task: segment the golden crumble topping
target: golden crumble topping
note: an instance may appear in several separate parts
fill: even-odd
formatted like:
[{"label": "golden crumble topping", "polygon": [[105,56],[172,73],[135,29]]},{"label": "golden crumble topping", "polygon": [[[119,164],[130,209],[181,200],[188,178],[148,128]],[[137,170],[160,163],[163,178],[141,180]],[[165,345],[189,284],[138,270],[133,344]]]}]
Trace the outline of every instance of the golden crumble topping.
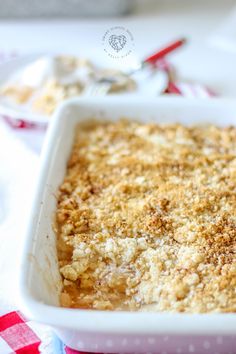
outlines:
[{"label": "golden crumble topping", "polygon": [[221,128],[209,126],[185,127],[179,124],[168,125],[146,124],[124,120],[116,122],[106,122],[92,121],[79,125],[64,181],[60,187],[57,211],[58,256],[63,282],[61,301],[62,306],[77,308],[87,308],[109,310],[141,310],[195,312],[236,312],[236,127]]}]

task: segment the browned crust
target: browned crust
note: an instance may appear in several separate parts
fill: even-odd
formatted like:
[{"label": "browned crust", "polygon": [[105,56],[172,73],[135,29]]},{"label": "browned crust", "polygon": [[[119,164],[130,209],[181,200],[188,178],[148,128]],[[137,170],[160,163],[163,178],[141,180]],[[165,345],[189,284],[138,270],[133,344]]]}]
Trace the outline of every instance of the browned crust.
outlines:
[{"label": "browned crust", "polygon": [[79,125],[64,181],[60,187],[57,212],[58,234],[58,253],[60,264],[60,270],[64,280],[64,287],[61,300],[63,306],[85,308],[118,310],[122,309],[191,312],[236,312],[236,154],[236,127],[218,128],[214,126],[200,127],[185,127],[179,124],[171,125],[144,124],[123,120],[116,122],[90,122],[85,125]]}]

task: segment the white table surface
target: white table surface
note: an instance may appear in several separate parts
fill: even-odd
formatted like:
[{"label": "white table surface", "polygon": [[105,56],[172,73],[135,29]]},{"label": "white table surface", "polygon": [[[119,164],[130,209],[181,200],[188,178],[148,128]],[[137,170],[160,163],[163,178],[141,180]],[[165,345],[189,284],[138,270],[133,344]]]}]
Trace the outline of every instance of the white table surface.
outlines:
[{"label": "white table surface", "polygon": [[169,0],[156,1],[142,0],[139,6],[134,14],[126,17],[109,19],[109,18],[66,20],[61,19],[16,21],[5,20],[0,22],[0,49],[6,51],[14,49],[22,53],[44,51],[69,52],[101,57],[104,55],[101,44],[101,39],[106,30],[115,25],[120,25],[126,27],[133,33],[135,40],[135,50],[138,55],[142,55],[144,50],[147,52],[157,48],[161,44],[180,36],[186,36],[192,40],[199,41],[205,41],[219,26],[222,21],[230,14],[231,10],[236,4],[234,0]]},{"label": "white table surface", "polygon": [[[22,54],[38,52],[69,52],[93,58],[100,62],[107,61],[101,42],[102,37],[106,30],[115,25],[124,26],[132,32],[135,42],[135,54],[141,57],[169,40],[185,35],[195,43],[204,43],[207,39],[218,27],[221,22],[228,16],[235,1],[231,0],[215,1],[167,0],[146,2],[142,1],[135,15],[127,17],[114,19],[81,19],[70,21],[66,20],[4,21],[0,21],[0,51],[9,52],[14,50]],[[2,213],[0,213],[0,284],[5,284],[0,291],[0,303],[14,302],[17,296],[16,285],[19,272],[19,258],[30,201],[35,179],[38,157],[35,153],[29,150],[17,139],[17,135],[7,131],[1,122],[0,129],[0,206]],[[189,53],[182,65],[188,65],[196,55],[196,48]],[[236,89],[229,94],[236,95]],[[203,68],[202,77],[207,69]],[[194,71],[190,64],[189,71]],[[7,216],[3,213],[7,209]],[[233,82],[230,87],[234,86]]]}]

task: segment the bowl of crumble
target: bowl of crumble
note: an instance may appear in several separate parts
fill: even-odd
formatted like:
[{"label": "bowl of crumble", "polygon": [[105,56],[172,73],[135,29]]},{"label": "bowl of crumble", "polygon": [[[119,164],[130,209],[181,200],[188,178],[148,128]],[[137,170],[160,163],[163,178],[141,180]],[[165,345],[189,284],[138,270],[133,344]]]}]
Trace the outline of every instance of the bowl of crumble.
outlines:
[{"label": "bowl of crumble", "polygon": [[148,353],[177,353],[198,352],[233,353],[236,342],[236,215],[235,207],[236,165],[236,105],[234,101],[217,99],[205,100],[187,100],[176,97],[147,98],[127,97],[105,97],[73,99],[63,103],[53,116],[42,153],[40,174],[33,204],[22,262],[22,273],[20,285],[22,311],[31,319],[51,325],[62,340],[73,349],[101,353]]}]

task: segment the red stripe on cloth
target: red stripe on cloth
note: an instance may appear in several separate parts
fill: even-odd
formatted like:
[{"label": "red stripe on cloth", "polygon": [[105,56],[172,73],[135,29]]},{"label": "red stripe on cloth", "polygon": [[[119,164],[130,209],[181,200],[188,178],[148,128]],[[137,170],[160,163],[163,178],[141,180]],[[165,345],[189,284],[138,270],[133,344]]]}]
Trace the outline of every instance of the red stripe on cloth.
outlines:
[{"label": "red stripe on cloth", "polygon": [[22,348],[15,351],[16,354],[38,354],[40,353],[39,350],[40,341],[39,343],[35,343],[28,346],[26,346]]},{"label": "red stripe on cloth", "polygon": [[20,323],[24,323],[24,321],[19,314],[19,313],[14,311],[14,312],[7,313],[7,314],[0,317],[0,332],[1,332],[8,328]]},{"label": "red stripe on cloth", "polygon": [[87,354],[87,353],[71,349],[72,348],[67,347],[63,348],[65,349],[66,354]]},{"label": "red stripe on cloth", "polygon": [[18,314],[22,320],[22,321],[26,323],[28,320],[29,319],[25,317],[24,314],[18,311],[17,312]]},{"label": "red stripe on cloth", "polygon": [[25,129],[29,130],[40,129],[45,130],[45,126],[41,124],[39,124],[32,122],[27,121],[24,119],[18,119],[3,115],[1,115],[1,116],[6,123],[12,128],[17,130],[18,129]]},{"label": "red stripe on cloth", "polygon": [[172,82],[169,82],[168,86],[165,92],[165,93],[174,94],[182,95],[182,93],[178,87]]},{"label": "red stripe on cloth", "polygon": [[[17,353],[21,350],[23,351],[20,353],[24,353],[23,349],[31,346],[35,346],[40,344],[41,342],[39,338],[38,337],[27,324],[28,323],[19,323],[15,325],[14,325],[9,328],[5,329],[4,331],[0,332],[0,335],[5,342],[10,346],[13,351]],[[39,353],[37,352],[31,352],[34,353]],[[27,353],[29,352],[24,352]]]}]

